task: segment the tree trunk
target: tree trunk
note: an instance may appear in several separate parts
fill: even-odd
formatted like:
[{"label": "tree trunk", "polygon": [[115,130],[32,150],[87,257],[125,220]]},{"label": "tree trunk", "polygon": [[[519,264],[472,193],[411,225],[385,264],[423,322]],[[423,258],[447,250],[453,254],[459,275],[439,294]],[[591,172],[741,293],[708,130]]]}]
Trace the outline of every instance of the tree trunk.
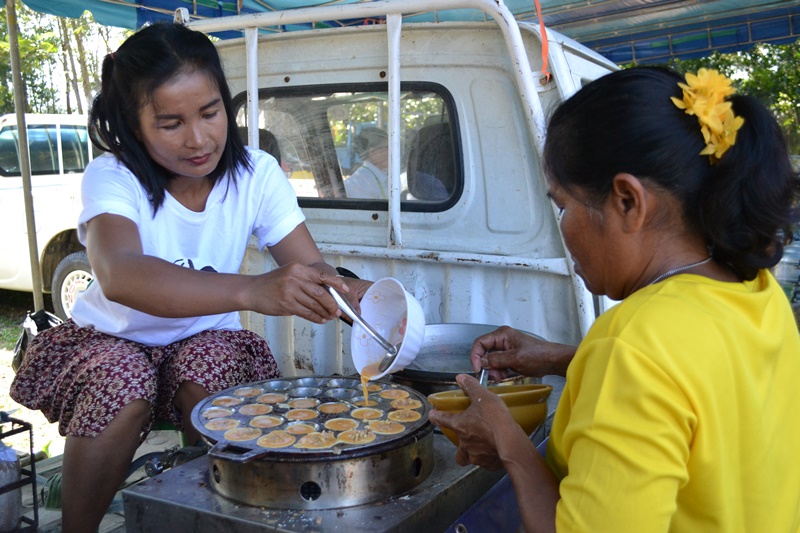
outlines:
[{"label": "tree trunk", "polygon": [[82,101],[80,97],[80,91],[77,82],[77,75],[75,67],[75,62],[68,30],[65,18],[59,18],[59,26],[63,35],[62,42],[64,47],[65,53],[69,60],[69,67],[65,66],[65,70],[68,79],[76,96],[76,105],[79,113],[83,113]]},{"label": "tree trunk", "polygon": [[58,23],[61,45],[61,61],[66,83],[65,86],[65,102],[67,114],[72,114],[70,91],[70,87],[72,82],[72,78],[70,75],[69,60],[68,62],[67,52],[69,45],[67,41],[67,35],[65,30],[63,18],[59,18]]},{"label": "tree trunk", "polygon": [[71,18],[70,22],[74,31],[77,46],[79,63],[81,74],[81,79],[86,100],[88,107],[92,99],[89,70],[86,62],[87,60],[84,48],[83,39],[83,33],[79,31],[77,20]]}]

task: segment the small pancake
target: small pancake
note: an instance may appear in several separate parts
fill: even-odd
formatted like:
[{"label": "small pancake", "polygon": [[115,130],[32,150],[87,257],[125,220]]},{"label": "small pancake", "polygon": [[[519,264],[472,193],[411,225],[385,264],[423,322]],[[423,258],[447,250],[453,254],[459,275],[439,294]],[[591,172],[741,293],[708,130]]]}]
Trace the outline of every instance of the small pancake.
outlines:
[{"label": "small pancake", "polygon": [[415,422],[421,418],[421,414],[415,411],[402,409],[404,410],[396,410],[389,413],[388,418],[389,420],[408,423],[409,422]]},{"label": "small pancake", "polygon": [[214,431],[225,431],[239,426],[239,421],[235,419],[231,418],[217,418],[211,420],[204,425],[205,428]]},{"label": "small pancake", "polygon": [[212,419],[226,417],[233,415],[234,410],[217,407],[205,410],[202,414],[204,418],[208,419]]},{"label": "small pancake", "polygon": [[241,387],[233,391],[233,395],[240,397],[251,397],[260,395],[264,391],[257,387],[252,387],[244,386],[246,387]]},{"label": "small pancake", "polygon": [[303,422],[294,422],[287,425],[286,432],[295,435],[303,435],[311,433],[317,431],[315,425]]},{"label": "small pancake", "polygon": [[258,403],[244,405],[239,408],[239,413],[243,415],[250,416],[265,415],[270,413],[274,408],[270,405]]},{"label": "small pancake", "polygon": [[322,432],[316,432],[305,435],[299,439],[295,445],[296,448],[309,449],[322,449],[331,447],[339,441],[331,431],[324,431]]},{"label": "small pancake", "polygon": [[359,423],[355,420],[348,418],[334,418],[325,422],[325,428],[332,431],[346,431],[355,429]]},{"label": "small pancake", "polygon": [[290,420],[308,420],[316,418],[319,414],[315,411],[310,409],[293,409],[286,412],[285,417]]},{"label": "small pancake", "polygon": [[378,401],[372,400],[365,400],[361,399],[363,400],[358,400],[353,402],[355,405],[363,407],[371,407],[377,405],[378,405]]},{"label": "small pancake", "polygon": [[228,396],[223,396],[213,400],[211,403],[215,406],[226,407],[232,407],[241,404],[244,400],[241,398],[232,397]]},{"label": "small pancake", "polygon": [[278,393],[267,393],[259,396],[256,400],[256,402],[266,404],[274,404],[284,402],[287,398],[286,394]]},{"label": "small pancake", "polygon": [[249,423],[250,426],[256,428],[269,428],[276,427],[282,424],[283,420],[279,417],[266,415],[262,415],[260,416],[255,416]]},{"label": "small pancake", "polygon": [[259,446],[267,448],[282,448],[290,446],[295,443],[296,437],[283,430],[274,430],[258,438],[256,442]]},{"label": "small pancake", "polygon": [[349,444],[365,444],[373,441],[376,437],[375,433],[368,428],[363,429],[353,429],[342,432],[338,436],[339,441]]},{"label": "small pancake", "polygon": [[229,441],[235,441],[239,442],[252,440],[260,437],[262,433],[260,429],[249,427],[238,427],[229,430],[224,433],[224,438]]},{"label": "small pancake", "polygon": [[396,399],[405,398],[409,397],[409,393],[407,391],[400,389],[386,389],[379,393],[379,397],[386,399]]},{"label": "small pancake", "polygon": [[381,418],[383,416],[383,412],[377,409],[367,408],[359,408],[352,411],[351,415],[353,418],[365,420]]},{"label": "small pancake", "polygon": [[412,398],[401,398],[393,400],[390,404],[393,409],[418,409],[422,407],[422,402]]},{"label": "small pancake", "polygon": [[326,403],[321,405],[317,408],[320,412],[328,414],[337,414],[345,412],[351,408],[347,404],[335,402],[331,403]]},{"label": "small pancake", "polygon": [[370,383],[366,385],[366,388],[368,392],[374,392],[382,390],[382,386],[378,384],[374,383]]},{"label": "small pancake", "polygon": [[296,409],[308,409],[313,408],[320,404],[320,400],[313,398],[298,398],[290,401],[288,403],[289,406]]},{"label": "small pancake", "polygon": [[375,421],[369,422],[368,426],[371,431],[378,434],[388,435],[401,433],[405,430],[405,426],[397,422],[389,420],[379,420]]}]

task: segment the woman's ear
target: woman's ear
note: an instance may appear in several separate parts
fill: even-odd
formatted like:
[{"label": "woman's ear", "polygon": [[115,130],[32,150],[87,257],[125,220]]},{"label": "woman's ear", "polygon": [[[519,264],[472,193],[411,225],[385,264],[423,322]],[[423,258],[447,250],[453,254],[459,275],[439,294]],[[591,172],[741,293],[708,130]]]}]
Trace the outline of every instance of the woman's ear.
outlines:
[{"label": "woman's ear", "polygon": [[650,203],[651,196],[641,181],[636,177],[627,173],[619,173],[613,177],[611,191],[608,198],[612,212],[620,217],[622,230],[629,232],[635,232],[641,229],[647,217],[649,211],[652,207]]}]

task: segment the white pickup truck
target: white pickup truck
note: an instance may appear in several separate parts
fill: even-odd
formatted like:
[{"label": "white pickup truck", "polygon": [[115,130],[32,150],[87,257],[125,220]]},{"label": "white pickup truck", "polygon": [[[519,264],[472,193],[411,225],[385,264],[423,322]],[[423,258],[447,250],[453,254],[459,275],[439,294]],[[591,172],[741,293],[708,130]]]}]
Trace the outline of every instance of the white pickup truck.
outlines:
[{"label": "white pickup truck", "polygon": [[[542,73],[542,46],[539,26],[515,21],[501,3],[478,0],[437,2],[437,8],[464,7],[483,9],[485,22],[408,23],[402,16],[430,8],[431,2],[410,0],[312,8],[191,22],[187,26],[204,31],[245,30],[245,38],[219,41],[218,46],[238,110],[239,126],[250,126],[250,145],[258,146],[259,130],[268,130],[278,141],[283,162],[307,218],[307,224],[329,263],[349,269],[362,278],[396,277],[421,302],[428,324],[451,323],[510,325],[560,343],[578,343],[602,307],[577,278],[559,232],[556,212],[547,197],[540,158],[547,112],[587,82],[614,70],[616,66],[587,48],[554,32],[548,32],[548,77]],[[295,317],[277,318],[245,313],[245,326],[267,337],[285,376],[353,374],[348,326],[333,324],[318,326]],[[346,183],[363,162],[359,132],[376,127],[387,133],[389,154],[386,198],[348,197]],[[373,17],[386,23],[272,33],[266,31],[281,25]],[[270,257],[252,248],[246,257],[245,272],[260,272],[274,268]]]},{"label": "white pickup truck", "polygon": [[[75,299],[92,279],[90,267],[84,248],[77,239],[76,224],[80,209],[80,182],[85,168],[96,154],[89,140],[86,115],[25,114],[31,172],[31,182],[40,272],[44,291],[52,293],[52,304],[55,311],[62,318],[68,317]],[[0,237],[0,288],[30,292],[34,290],[24,203],[16,114],[0,115]]]}]

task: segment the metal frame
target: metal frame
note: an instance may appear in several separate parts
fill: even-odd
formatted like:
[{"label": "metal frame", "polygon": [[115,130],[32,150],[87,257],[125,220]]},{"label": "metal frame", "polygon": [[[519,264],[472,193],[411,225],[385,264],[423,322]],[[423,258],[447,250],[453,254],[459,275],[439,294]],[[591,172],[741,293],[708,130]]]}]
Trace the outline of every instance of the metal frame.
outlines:
[{"label": "metal frame", "polygon": [[30,460],[30,468],[22,468],[19,480],[0,487],[0,495],[19,489],[24,486],[30,484],[33,497],[33,519],[22,515],[20,523],[26,526],[21,525],[14,531],[23,532],[33,532],[37,531],[39,518],[38,513],[37,480],[36,471],[36,463],[33,445],[33,433],[32,424],[9,416],[6,412],[0,411],[0,426],[7,423],[11,423],[11,429],[7,431],[0,431],[0,441],[5,438],[25,432],[28,432]]}]

